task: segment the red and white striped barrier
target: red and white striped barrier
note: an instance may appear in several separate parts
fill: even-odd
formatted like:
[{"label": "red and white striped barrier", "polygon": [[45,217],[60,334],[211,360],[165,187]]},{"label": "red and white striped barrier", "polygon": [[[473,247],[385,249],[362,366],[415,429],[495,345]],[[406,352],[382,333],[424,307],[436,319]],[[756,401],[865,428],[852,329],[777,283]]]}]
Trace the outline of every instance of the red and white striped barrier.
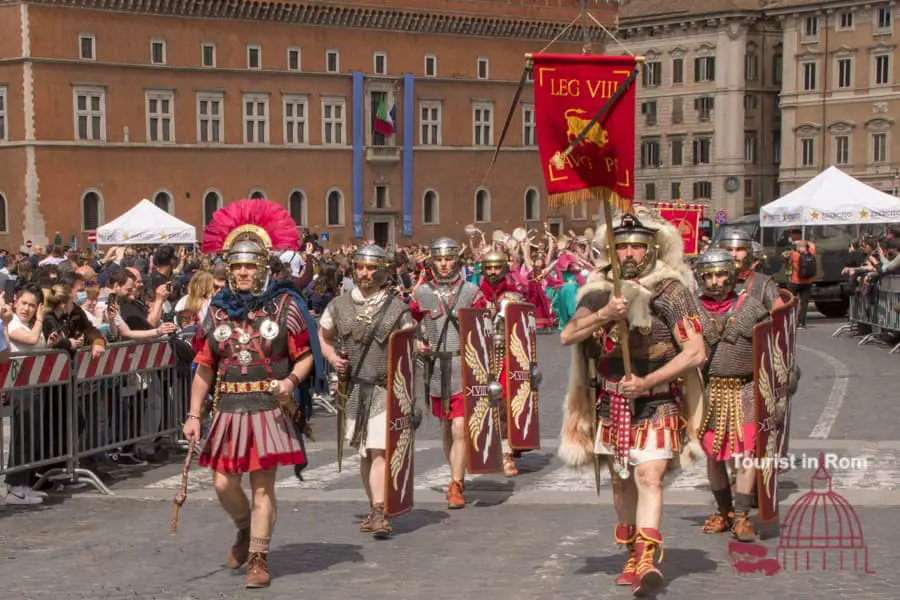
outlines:
[{"label": "red and white striped barrier", "polygon": [[66,351],[32,356],[26,356],[11,358],[8,364],[0,365],[0,390],[9,390],[28,387],[68,383],[70,376],[70,357]]},{"label": "red and white striped barrier", "polygon": [[77,379],[81,380],[120,375],[151,369],[163,368],[174,365],[174,356],[170,344],[166,341],[155,341],[134,345],[129,345],[118,347],[113,345],[96,360],[91,358],[90,348],[77,353],[76,364]]}]

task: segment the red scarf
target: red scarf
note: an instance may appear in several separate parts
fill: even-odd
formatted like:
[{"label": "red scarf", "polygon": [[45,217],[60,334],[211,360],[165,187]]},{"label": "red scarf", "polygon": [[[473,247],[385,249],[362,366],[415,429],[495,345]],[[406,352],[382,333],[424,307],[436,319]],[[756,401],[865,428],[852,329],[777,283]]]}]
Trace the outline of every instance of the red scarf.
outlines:
[{"label": "red scarf", "polygon": [[726,298],[720,301],[705,296],[701,296],[701,301],[706,311],[711,314],[723,314],[728,312],[737,299],[735,292],[731,292]]},{"label": "red scarf", "polygon": [[513,290],[509,284],[506,279],[501,280],[495,287],[489,283],[486,277],[482,274],[479,287],[482,294],[486,300],[495,305],[501,295],[507,291]]}]

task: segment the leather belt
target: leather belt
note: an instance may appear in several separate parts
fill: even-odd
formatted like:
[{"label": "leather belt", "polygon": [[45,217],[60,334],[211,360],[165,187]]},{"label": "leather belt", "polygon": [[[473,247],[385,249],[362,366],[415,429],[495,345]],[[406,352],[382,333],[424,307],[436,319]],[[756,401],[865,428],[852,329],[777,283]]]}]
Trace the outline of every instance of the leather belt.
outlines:
[{"label": "leather belt", "polygon": [[263,381],[220,382],[219,386],[219,392],[236,394],[247,393],[270,393],[277,389],[278,382],[274,380],[267,380]]},{"label": "leather belt", "polygon": [[[621,387],[624,380],[613,380],[601,378],[599,382],[599,386],[603,391],[620,395],[622,394]],[[662,384],[649,390],[648,395],[658,395],[667,394],[671,392],[670,384]]]}]

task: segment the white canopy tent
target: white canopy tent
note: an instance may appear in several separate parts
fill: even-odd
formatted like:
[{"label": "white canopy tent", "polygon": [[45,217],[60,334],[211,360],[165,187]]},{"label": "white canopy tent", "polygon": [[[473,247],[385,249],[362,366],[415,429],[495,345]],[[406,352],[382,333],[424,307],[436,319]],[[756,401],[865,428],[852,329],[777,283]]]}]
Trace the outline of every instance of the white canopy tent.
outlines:
[{"label": "white canopy tent", "polygon": [[171,215],[147,199],[142,199],[138,204],[121,216],[97,229],[97,245],[133,245],[156,244],[191,244],[197,241],[196,228]]},{"label": "white canopy tent", "polygon": [[865,184],[835,167],[831,166],[797,189],[760,208],[760,227],[785,227],[892,223],[900,221],[900,199]]}]

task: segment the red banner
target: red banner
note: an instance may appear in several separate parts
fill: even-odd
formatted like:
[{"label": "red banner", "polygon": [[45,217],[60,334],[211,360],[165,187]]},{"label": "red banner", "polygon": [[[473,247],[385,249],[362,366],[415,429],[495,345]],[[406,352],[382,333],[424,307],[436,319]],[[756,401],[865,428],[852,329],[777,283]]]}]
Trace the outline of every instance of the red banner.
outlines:
[{"label": "red banner", "polygon": [[699,253],[700,243],[700,232],[699,228],[704,215],[704,208],[702,204],[665,203],[658,202],[653,205],[659,213],[660,217],[673,224],[679,232],[684,242],[684,254],[689,255],[695,255]]},{"label": "red banner", "polygon": [[[550,206],[581,203],[596,197],[610,200],[623,209],[630,210],[634,192],[635,128],[635,96],[636,60],[628,56],[533,54],[533,62],[536,133]],[[567,153],[570,146],[602,110],[602,115],[578,144]]]}]

